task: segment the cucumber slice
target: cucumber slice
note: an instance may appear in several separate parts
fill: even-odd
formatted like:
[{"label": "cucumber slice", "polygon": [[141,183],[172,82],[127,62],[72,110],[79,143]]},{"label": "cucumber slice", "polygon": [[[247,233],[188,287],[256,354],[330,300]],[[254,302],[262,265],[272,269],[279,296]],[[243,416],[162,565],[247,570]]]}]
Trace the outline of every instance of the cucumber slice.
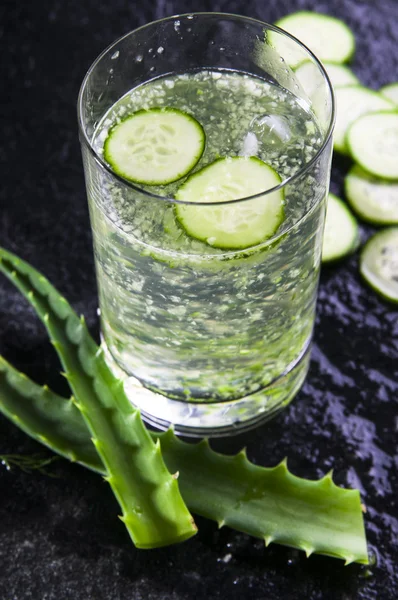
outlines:
[{"label": "cucumber slice", "polygon": [[[314,93],[320,84],[319,70],[315,64],[310,61],[303,61],[295,70],[295,74],[309,97],[311,99]],[[334,88],[341,86],[357,84],[360,82],[359,81],[350,68],[340,64],[329,62],[324,62],[323,65],[328,74],[333,87]]]},{"label": "cucumber slice", "polygon": [[346,139],[350,154],[356,162],[368,172],[376,176],[390,180],[394,180],[398,179],[398,110],[394,111],[388,111],[366,114],[357,119],[349,128]]},{"label": "cucumber slice", "polygon": [[282,189],[259,197],[238,202],[227,202],[233,200],[242,199],[276,187],[281,183],[281,178],[271,167],[256,157],[232,157],[219,159],[189,177],[176,193],[176,199],[186,203],[208,203],[213,206],[182,204],[175,205],[176,215],[179,222],[190,236],[205,242],[214,247],[226,249],[243,249],[260,243],[272,236],[280,225],[284,217],[284,198]]},{"label": "cucumber slice", "polygon": [[371,176],[358,166],[354,165],[349,172],[345,179],[345,192],[348,202],[353,209],[363,220],[376,225],[393,225],[398,224],[398,183],[392,183],[388,181],[384,181]]},{"label": "cucumber slice", "polygon": [[334,88],[350,85],[356,85],[360,83],[358,78],[348,66],[340,64],[333,62],[328,62],[324,61],[323,65],[327,72],[332,84]]},{"label": "cucumber slice", "polygon": [[354,252],[357,248],[359,244],[359,231],[358,224],[356,220],[345,203],[340,198],[329,192],[324,232],[322,252],[322,262],[326,263],[335,261]]},{"label": "cucumber slice", "polygon": [[175,108],[166,107],[141,110],[129,116],[111,128],[104,144],[104,158],[114,171],[126,179],[135,183],[150,185],[164,185],[177,180],[189,173],[202,156],[205,145],[205,134],[201,125],[191,116]]},{"label": "cucumber slice", "polygon": [[378,293],[383,297],[394,302],[398,302],[398,227],[393,227],[381,231],[372,236],[368,241],[361,252],[360,261],[360,273],[368,284]]},{"label": "cucumber slice", "polygon": [[379,91],[383,96],[387,98],[391,101],[396,105],[398,105],[398,82],[390,84],[389,84],[381,88]]},{"label": "cucumber slice", "polygon": [[337,110],[334,134],[334,146],[335,150],[347,154],[348,150],[345,139],[349,126],[358,118],[362,115],[371,112],[386,110],[392,107],[392,103],[377,92],[360,85],[351,85],[349,86],[339,87],[335,90],[335,94]]},{"label": "cucumber slice", "polygon": [[[341,63],[346,62],[353,56],[355,49],[355,39],[353,33],[344,22],[331,16],[308,11],[299,11],[284,17],[274,24],[290,33],[305,44],[320,60]],[[296,67],[303,59],[303,52],[299,49],[295,50],[290,40],[284,40],[281,36],[270,31],[269,38],[274,47],[291,67]]]}]

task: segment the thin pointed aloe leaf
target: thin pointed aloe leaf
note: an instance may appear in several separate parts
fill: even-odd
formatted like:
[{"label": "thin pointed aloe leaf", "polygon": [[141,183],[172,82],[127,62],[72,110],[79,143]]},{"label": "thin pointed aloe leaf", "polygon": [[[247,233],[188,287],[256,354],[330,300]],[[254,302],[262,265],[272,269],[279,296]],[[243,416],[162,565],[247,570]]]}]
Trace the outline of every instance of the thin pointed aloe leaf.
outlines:
[{"label": "thin pointed aloe leaf", "polygon": [[[233,457],[213,452],[207,442],[188,444],[181,441],[170,430],[164,434],[152,435],[154,439],[160,439],[164,458],[169,469],[179,472],[180,489],[190,509],[200,515],[254,536],[264,539],[267,545],[272,542],[289,545],[305,551],[308,557],[312,552],[321,553],[343,559],[348,562],[368,563],[366,543],[359,492],[355,490],[346,490],[335,486],[329,474],[319,481],[310,481],[296,477],[288,472],[285,462],[272,469],[255,466],[247,460],[244,451]],[[0,362],[0,410],[27,433],[45,444],[56,452],[70,456],[85,466],[102,473],[103,466],[98,455],[92,453],[88,431],[77,409],[65,399],[47,389],[45,398],[41,392],[41,388],[4,361]],[[56,422],[62,418],[62,426]],[[70,407],[64,412],[63,405]]]},{"label": "thin pointed aloe leaf", "polygon": [[72,400],[79,410],[90,432],[93,443],[105,467],[105,476],[122,508],[122,519],[135,545],[141,548],[153,548],[185,540],[195,534],[197,529],[180,493],[177,481],[168,471],[162,458],[160,444],[153,441],[142,422],[139,411],[132,406],[124,393],[122,382],[115,378],[107,366],[102,353],[90,335],[83,319],[79,319],[69,304],[46,279],[31,266],[6,250],[0,248],[0,269],[14,284],[33,306],[46,327],[52,342],[57,351],[65,370],[65,375],[74,394]]},{"label": "thin pointed aloe leaf", "polygon": [[0,356],[0,411],[26,433],[60,455],[72,461],[77,461],[89,468],[98,471],[100,464],[103,471],[101,460],[91,440],[87,429],[78,410],[71,400],[67,400],[56,394],[46,386],[40,386],[32,382],[28,377],[11,366],[4,358]]}]

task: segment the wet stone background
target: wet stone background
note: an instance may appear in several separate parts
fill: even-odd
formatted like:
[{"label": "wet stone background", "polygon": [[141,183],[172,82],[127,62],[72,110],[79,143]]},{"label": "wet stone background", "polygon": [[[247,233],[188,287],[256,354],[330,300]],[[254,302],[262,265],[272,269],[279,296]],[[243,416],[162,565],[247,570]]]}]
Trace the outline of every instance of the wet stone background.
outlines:
[{"label": "wet stone background", "polygon": [[[182,545],[154,551],[134,551],[122,524],[116,519],[117,505],[107,485],[96,475],[60,459],[49,469],[56,477],[0,467],[0,599],[5,600],[142,600],[228,599],[345,600],[396,600],[398,593],[397,429],[398,312],[365,287],[358,275],[357,255],[338,266],[322,270],[312,367],[306,384],[292,405],[276,419],[244,437],[215,445],[231,452],[248,443],[248,455],[259,464],[272,466],[288,455],[291,470],[298,475],[317,479],[333,466],[337,484],[359,487],[367,510],[365,518],[370,553],[374,562],[369,577],[361,566],[344,567],[341,561],[317,556],[306,559],[303,553],[277,546],[264,547],[262,542],[225,528],[219,531],[213,522],[197,519],[200,530],[196,538]],[[357,51],[352,67],[364,83],[375,89],[398,78],[398,3],[394,0],[325,0],[320,2],[295,0],[193,2],[164,0],[150,2],[54,0],[5,2],[0,6],[1,78],[1,136],[0,243],[33,263],[71,300],[76,311],[84,313],[93,332],[97,332],[96,295],[90,234],[76,122],[75,104],[81,80],[90,64],[100,51],[120,35],[153,19],[181,12],[216,10],[238,13],[272,21],[298,8],[313,9],[343,17],[356,33]],[[66,392],[57,361],[41,324],[17,292],[1,278],[0,283],[0,353],[39,382],[47,382],[60,392]],[[0,453],[50,454],[0,417]],[[334,158],[331,190],[339,194],[350,161]],[[361,226],[362,241],[368,237],[372,228]]]}]

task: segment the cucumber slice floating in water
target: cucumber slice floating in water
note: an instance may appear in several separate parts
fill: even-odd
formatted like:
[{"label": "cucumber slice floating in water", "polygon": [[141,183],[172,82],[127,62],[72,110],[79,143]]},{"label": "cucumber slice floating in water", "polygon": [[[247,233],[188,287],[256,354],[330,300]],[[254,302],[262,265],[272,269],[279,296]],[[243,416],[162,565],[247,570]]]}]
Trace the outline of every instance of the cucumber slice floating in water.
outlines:
[{"label": "cucumber slice floating in water", "polygon": [[284,217],[284,197],[282,189],[251,199],[232,202],[228,201],[246,198],[273,188],[281,184],[281,179],[274,169],[256,157],[233,157],[219,159],[190,176],[177,192],[176,199],[188,204],[177,204],[175,209],[178,221],[190,236],[205,242],[214,247],[226,249],[243,249],[263,242],[276,232]]},{"label": "cucumber slice floating in water", "polygon": [[325,224],[322,253],[322,263],[332,262],[352,253],[356,250],[359,244],[359,232],[358,223],[346,204],[340,198],[329,192]]},{"label": "cucumber slice floating in water", "polygon": [[391,109],[393,104],[377,92],[360,85],[349,85],[351,86],[338,87],[335,91],[336,105],[337,109],[334,136],[334,148],[338,151],[344,153],[348,153],[348,148],[346,142],[346,134],[351,124],[362,115],[367,113]]},{"label": "cucumber slice floating in water", "polygon": [[109,134],[104,144],[104,157],[115,173],[134,183],[150,185],[162,185],[170,183],[181,178],[192,170],[202,156],[205,145],[205,134],[201,125],[191,116],[175,108],[166,107],[141,110],[129,116],[110,129]]},{"label": "cucumber slice floating in water", "polygon": [[368,284],[378,293],[383,297],[393,302],[398,302],[398,227],[392,227],[381,231],[372,236],[363,248],[360,259],[360,273]]},{"label": "cucumber slice floating in water", "polygon": [[[355,39],[353,33],[343,21],[331,16],[308,11],[300,11],[284,17],[274,24],[290,33],[306,45],[320,60],[341,63],[347,62],[355,52]],[[295,51],[291,43],[280,36],[270,31],[269,34],[271,43],[291,67],[297,66],[303,59],[303,52],[299,49]]]},{"label": "cucumber slice floating in water", "polygon": [[345,179],[345,194],[350,205],[360,218],[375,225],[398,225],[398,183],[382,180],[374,177],[367,173],[357,165],[354,165],[349,172]]},{"label": "cucumber slice floating in water", "polygon": [[357,163],[367,171],[375,176],[391,180],[398,180],[398,110],[367,114],[360,117],[351,125],[348,131],[346,141],[351,155]]},{"label": "cucumber slice floating in water", "polygon": [[387,98],[391,101],[396,105],[398,105],[398,82],[397,82],[386,85],[379,90],[379,91],[383,96]]}]

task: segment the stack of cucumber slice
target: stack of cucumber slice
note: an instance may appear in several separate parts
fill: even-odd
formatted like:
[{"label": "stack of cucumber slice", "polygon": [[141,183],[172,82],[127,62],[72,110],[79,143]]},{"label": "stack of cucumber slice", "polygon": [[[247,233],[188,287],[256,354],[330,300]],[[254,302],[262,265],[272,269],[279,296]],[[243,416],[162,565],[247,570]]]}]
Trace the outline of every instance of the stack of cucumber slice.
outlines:
[{"label": "stack of cucumber slice", "polygon": [[[372,225],[390,227],[372,235],[362,250],[360,258],[360,271],[366,282],[383,297],[398,303],[398,82],[394,82],[383,87],[377,92],[362,85],[356,76],[345,63],[353,57],[355,45],[354,37],[347,25],[333,17],[302,11],[283,18],[275,24],[288,31],[304,42],[323,62],[335,91],[337,110],[334,138],[334,149],[338,152],[351,157],[355,163],[349,171],[345,179],[345,194],[349,205],[360,219]],[[334,261],[353,252],[359,245],[358,225],[346,202],[330,193],[328,202],[323,249],[323,262]],[[312,63],[291,64],[298,79],[303,85],[311,99],[311,82],[314,78]]]}]

